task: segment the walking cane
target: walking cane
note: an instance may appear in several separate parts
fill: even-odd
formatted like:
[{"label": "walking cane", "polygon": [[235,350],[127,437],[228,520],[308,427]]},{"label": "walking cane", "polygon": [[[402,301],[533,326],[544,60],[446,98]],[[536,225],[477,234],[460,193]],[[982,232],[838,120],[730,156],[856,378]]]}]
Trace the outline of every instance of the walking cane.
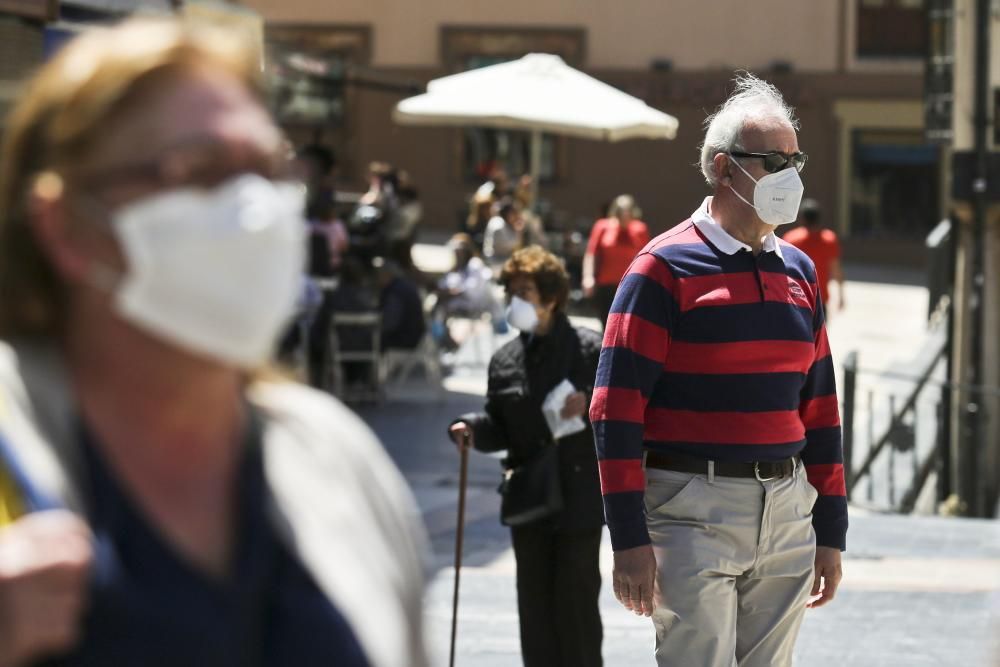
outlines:
[{"label": "walking cane", "polygon": [[468,460],[468,435],[463,433],[460,454],[460,466],[459,497],[455,553],[455,569],[450,649],[449,667],[454,667],[455,661],[455,652],[460,574],[462,559],[462,551],[464,535],[464,522]]}]

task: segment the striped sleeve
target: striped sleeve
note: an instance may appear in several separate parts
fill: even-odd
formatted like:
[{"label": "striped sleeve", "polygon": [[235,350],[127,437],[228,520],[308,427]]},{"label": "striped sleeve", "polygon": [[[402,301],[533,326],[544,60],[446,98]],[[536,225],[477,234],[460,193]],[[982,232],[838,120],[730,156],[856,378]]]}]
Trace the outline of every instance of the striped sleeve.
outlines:
[{"label": "striped sleeve", "polygon": [[643,499],[645,481],[642,465],[642,452],[645,408],[656,382],[662,373],[677,312],[674,277],[664,261],[652,254],[642,253],[635,259],[618,287],[608,319],[598,367],[590,413],[594,431],[606,517],[614,550],[621,550],[649,544],[650,540],[646,527]]},{"label": "striped sleeve", "polygon": [[819,496],[813,509],[813,523],[817,538],[817,545],[845,549],[848,520],[841,429],[833,363],[827,336],[821,302],[817,301],[815,321],[815,354],[800,396],[800,418],[805,428],[806,444],[801,454],[810,483],[817,489]]}]

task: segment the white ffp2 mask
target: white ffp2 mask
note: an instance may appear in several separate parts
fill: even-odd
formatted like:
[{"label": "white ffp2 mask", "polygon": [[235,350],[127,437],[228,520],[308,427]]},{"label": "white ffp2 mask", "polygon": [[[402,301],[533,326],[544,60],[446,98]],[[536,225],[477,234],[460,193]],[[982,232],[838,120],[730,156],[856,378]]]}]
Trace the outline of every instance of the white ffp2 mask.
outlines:
[{"label": "white ffp2 mask", "polygon": [[730,160],[755,183],[752,205],[729,184],[730,189],[741,201],[755,209],[761,220],[767,224],[775,226],[792,223],[797,219],[799,206],[804,192],[804,186],[795,167],[788,167],[777,172],[768,174],[756,181],[735,158]]},{"label": "white ffp2 mask", "polygon": [[513,296],[506,310],[506,318],[508,323],[515,328],[525,333],[533,333],[538,325],[539,319],[534,305],[527,301],[516,296]]},{"label": "white ffp2 mask", "polygon": [[244,369],[264,363],[270,356],[277,336],[292,314],[301,283],[304,255],[303,191],[291,185],[276,184],[260,176],[249,174],[236,177],[211,190],[184,188],[153,195],[121,208],[111,219],[128,266],[113,293],[115,308],[123,318],[165,341],[206,356]]}]

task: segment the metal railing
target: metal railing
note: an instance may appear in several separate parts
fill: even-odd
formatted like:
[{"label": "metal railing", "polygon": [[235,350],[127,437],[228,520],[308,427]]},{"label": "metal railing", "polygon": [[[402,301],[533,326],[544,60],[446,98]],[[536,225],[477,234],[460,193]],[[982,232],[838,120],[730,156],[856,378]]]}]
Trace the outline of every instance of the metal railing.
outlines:
[{"label": "metal railing", "polygon": [[[917,373],[872,370],[860,367],[856,351],[849,354],[843,366],[843,417],[845,472],[849,499],[864,502],[874,507],[900,513],[913,513],[930,479],[936,474],[935,502],[943,502],[953,493],[951,464],[952,458],[950,416],[953,393],[977,404],[988,397],[1000,397],[1000,387],[964,385],[949,381],[947,370],[947,342],[933,352]],[[864,455],[859,466],[853,465],[861,441]],[[857,400],[859,388],[868,399],[860,406]],[[859,422],[864,425],[864,435],[857,430]],[[864,497],[859,499],[859,490],[864,485]]]},{"label": "metal railing", "polygon": [[[858,486],[863,481],[867,481],[866,500],[889,510],[904,513],[912,512],[931,474],[936,471],[943,477],[947,476],[948,431],[946,427],[949,393],[943,367],[946,360],[946,345],[942,345],[916,374],[869,370],[859,366],[857,352],[852,352],[844,363],[844,442],[846,479],[849,499],[855,499]],[[866,435],[863,461],[855,469],[854,460],[859,445],[855,426],[859,417],[864,417]],[[859,376],[867,387],[865,406],[859,406],[857,400]],[[901,456],[909,459],[909,465],[900,465]],[[884,476],[884,487],[875,479]],[[876,502],[876,487],[880,492]]]}]

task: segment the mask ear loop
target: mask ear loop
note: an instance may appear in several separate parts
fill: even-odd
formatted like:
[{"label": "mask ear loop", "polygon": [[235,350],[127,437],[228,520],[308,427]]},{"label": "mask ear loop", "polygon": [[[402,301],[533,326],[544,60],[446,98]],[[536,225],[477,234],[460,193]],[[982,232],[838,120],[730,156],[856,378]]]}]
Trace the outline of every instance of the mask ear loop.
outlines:
[{"label": "mask ear loop", "polygon": [[[730,174],[730,183],[727,185],[734,194],[739,199],[748,206],[759,212],[756,206],[745,199],[732,185],[732,177]],[[735,164],[755,185],[759,182],[751,176],[733,156],[727,154],[731,162]]]}]

